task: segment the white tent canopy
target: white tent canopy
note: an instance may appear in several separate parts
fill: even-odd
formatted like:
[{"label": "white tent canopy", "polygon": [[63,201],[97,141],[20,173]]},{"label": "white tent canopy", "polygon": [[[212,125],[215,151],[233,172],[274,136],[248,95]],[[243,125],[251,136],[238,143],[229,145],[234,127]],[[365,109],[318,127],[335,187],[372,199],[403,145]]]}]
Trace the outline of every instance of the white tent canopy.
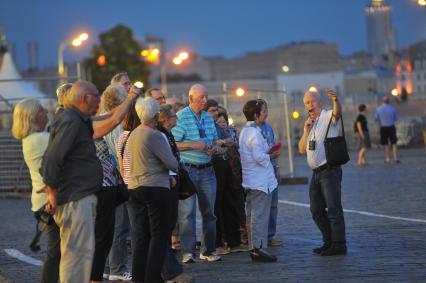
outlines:
[{"label": "white tent canopy", "polygon": [[[7,100],[14,102],[19,99],[30,97],[44,98],[46,96],[30,83],[26,81],[17,81],[22,78],[17,69],[9,52],[6,52],[3,56],[2,64],[0,68],[0,95],[4,97]],[[3,80],[18,80],[16,81],[1,81]]]}]

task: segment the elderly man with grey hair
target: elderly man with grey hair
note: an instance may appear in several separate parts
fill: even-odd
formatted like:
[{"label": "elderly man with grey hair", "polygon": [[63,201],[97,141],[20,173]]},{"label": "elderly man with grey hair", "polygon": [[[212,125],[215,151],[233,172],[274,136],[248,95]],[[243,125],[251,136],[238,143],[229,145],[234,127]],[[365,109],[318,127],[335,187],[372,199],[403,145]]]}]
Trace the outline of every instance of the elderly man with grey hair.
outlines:
[{"label": "elderly man with grey hair", "polygon": [[196,187],[196,194],[184,200],[179,201],[179,230],[182,249],[182,263],[191,263],[195,262],[196,222],[196,199],[198,199],[198,203],[201,214],[202,224],[200,259],[211,262],[220,260],[222,258],[216,254],[216,217],[214,212],[216,193],[216,178],[212,164],[211,159],[218,137],[214,121],[212,117],[204,110],[207,104],[208,94],[206,89],[203,85],[197,84],[192,86],[189,92],[189,106],[181,110],[177,114],[177,123],[172,132],[179,150],[181,151],[181,159]]},{"label": "elderly man with grey hair", "polygon": [[60,282],[89,282],[91,273],[95,245],[94,224],[97,200],[95,195],[101,188],[103,174],[101,165],[97,157],[93,139],[101,137],[111,131],[123,118],[132,101],[137,97],[137,93],[130,94],[124,102],[110,113],[98,118],[96,122],[92,122],[91,116],[97,112],[100,99],[100,95],[95,85],[86,81],[77,81],[71,88],[67,97],[69,104],[55,120],[51,128],[51,133],[43,162],[42,169],[43,180],[46,185],[43,191],[47,193],[47,209],[54,213],[54,219],[60,229],[61,246],[60,277]]},{"label": "elderly man with grey hair", "polygon": [[129,155],[132,156],[130,163],[130,173],[128,186],[130,194],[130,198],[128,204],[131,212],[133,226],[132,245],[133,249],[132,280],[138,282],[163,282],[161,275],[169,233],[169,223],[171,204],[171,196],[169,178],[169,170],[176,172],[178,168],[178,162],[174,156],[168,142],[161,132],[157,130],[158,119],[160,108],[158,103],[152,98],[139,98],[136,102],[135,109],[142,124],[132,131],[128,140]]},{"label": "elderly man with grey hair", "polygon": [[303,101],[305,108],[309,114],[309,118],[305,121],[303,134],[298,145],[301,154],[307,154],[307,161],[313,173],[310,183],[309,193],[310,201],[310,208],[312,216],[322,235],[324,244],[320,247],[314,249],[313,253],[323,256],[343,255],[347,253],[345,230],[345,224],[343,210],[341,202],[341,187],[342,171],[341,166],[327,164],[324,142],[330,121],[331,123],[327,137],[335,137],[339,134],[341,114],[341,106],[334,91],[328,89],[327,94],[333,105],[333,109],[328,111],[324,109],[318,92],[309,91],[304,94]]}]

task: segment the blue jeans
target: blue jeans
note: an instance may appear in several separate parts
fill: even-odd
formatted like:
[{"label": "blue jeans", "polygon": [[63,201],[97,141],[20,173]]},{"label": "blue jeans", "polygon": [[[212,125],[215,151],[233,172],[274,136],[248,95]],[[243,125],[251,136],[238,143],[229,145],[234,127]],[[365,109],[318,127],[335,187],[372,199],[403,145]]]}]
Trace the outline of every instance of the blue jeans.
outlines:
[{"label": "blue jeans", "polygon": [[120,275],[128,271],[127,266],[127,238],[130,232],[129,216],[128,215],[127,202],[116,207],[115,216],[114,238],[105,266],[104,273],[116,275]]},{"label": "blue jeans", "polygon": [[271,206],[269,218],[268,231],[268,240],[272,240],[274,237],[276,233],[277,222],[278,204],[278,193],[279,187],[278,187],[273,191],[271,193]]},{"label": "blue jeans", "polygon": [[216,218],[214,214],[214,209],[216,194],[216,179],[213,167],[211,166],[206,168],[200,169],[190,167],[186,167],[191,179],[197,188],[196,194],[184,200],[180,200],[178,210],[180,240],[183,253],[192,253],[195,251],[196,235],[196,196],[197,198],[202,221],[201,247],[200,252],[203,254],[208,254],[215,251],[216,233]]},{"label": "blue jeans", "polygon": [[341,187],[342,171],[340,166],[329,166],[324,170],[313,174],[310,185],[309,198],[310,196],[310,208],[313,219],[321,232],[324,243],[331,244],[331,243],[342,244],[346,242],[345,233],[345,224],[342,205],[341,202]]}]

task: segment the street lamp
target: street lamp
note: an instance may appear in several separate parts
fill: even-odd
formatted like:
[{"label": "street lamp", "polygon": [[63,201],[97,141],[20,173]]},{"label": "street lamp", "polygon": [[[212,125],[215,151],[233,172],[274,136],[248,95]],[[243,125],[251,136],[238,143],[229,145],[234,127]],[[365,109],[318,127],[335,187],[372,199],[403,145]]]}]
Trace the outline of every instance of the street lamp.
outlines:
[{"label": "street lamp", "polygon": [[163,93],[167,93],[167,66],[169,62],[173,63],[175,65],[180,65],[189,58],[189,53],[185,51],[180,51],[182,52],[177,53],[172,60],[169,52],[165,54],[163,62],[160,60],[160,56],[161,50],[158,48],[151,48],[149,49],[145,49],[140,52],[141,56],[144,57],[147,62],[154,64],[161,64],[160,69],[161,86],[161,90]]},{"label": "street lamp", "polygon": [[394,88],[391,92],[392,96],[398,96],[399,94],[399,93],[398,89]]},{"label": "street lamp", "polygon": [[421,6],[426,6],[426,0],[418,0],[418,4]]},{"label": "street lamp", "polygon": [[75,47],[79,46],[90,37],[87,33],[81,33],[79,36],[72,39],[67,39],[61,42],[58,49],[58,73],[59,77],[65,77],[64,59],[63,56],[64,50],[67,46],[71,45]]}]

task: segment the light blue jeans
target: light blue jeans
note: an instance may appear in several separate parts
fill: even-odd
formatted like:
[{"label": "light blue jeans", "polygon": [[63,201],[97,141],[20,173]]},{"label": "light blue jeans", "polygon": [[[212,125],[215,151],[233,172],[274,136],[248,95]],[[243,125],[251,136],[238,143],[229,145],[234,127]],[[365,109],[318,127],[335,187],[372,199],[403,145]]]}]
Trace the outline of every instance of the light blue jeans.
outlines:
[{"label": "light blue jeans", "polygon": [[214,209],[216,194],[216,177],[212,166],[206,168],[200,169],[185,167],[197,189],[196,194],[184,200],[179,200],[178,216],[180,240],[183,253],[195,253],[196,233],[196,200],[197,198],[202,221],[201,246],[200,252],[203,254],[209,254],[215,251],[216,231],[216,218],[214,214]]},{"label": "light blue jeans", "polygon": [[117,275],[122,275],[123,273],[128,271],[127,266],[127,238],[130,233],[130,227],[128,211],[126,202],[116,207],[114,233],[114,237],[110,252],[105,265],[104,273],[108,274]]}]

